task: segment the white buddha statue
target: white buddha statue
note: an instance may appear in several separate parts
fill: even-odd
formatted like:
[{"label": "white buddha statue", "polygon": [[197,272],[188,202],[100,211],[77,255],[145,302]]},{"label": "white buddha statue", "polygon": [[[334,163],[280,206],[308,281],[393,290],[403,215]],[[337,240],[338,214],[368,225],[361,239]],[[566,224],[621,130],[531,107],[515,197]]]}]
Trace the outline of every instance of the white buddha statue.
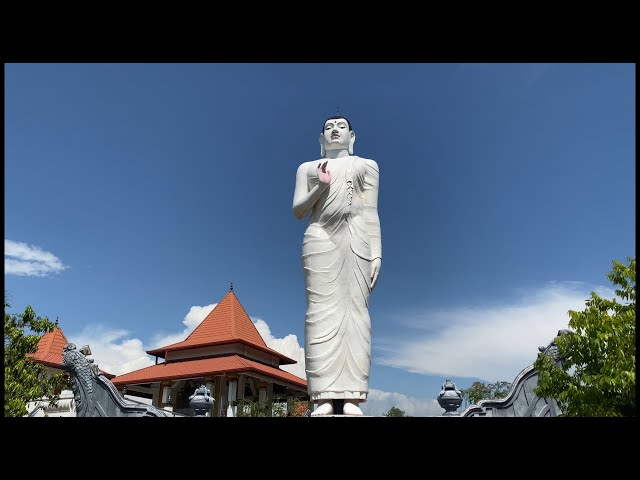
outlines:
[{"label": "white buddha statue", "polygon": [[301,220],[310,212],[308,224],[303,238],[302,259],[306,292],[307,308],[305,323],[305,353],[308,388],[311,399],[319,404],[312,416],[333,415],[333,399],[344,399],[343,415],[362,415],[359,403],[367,400],[371,355],[371,328],[368,307],[369,296],[377,281],[381,266],[381,238],[379,217],[377,211],[379,176],[379,169],[376,161],[352,155],[355,135],[348,120],[341,115],[326,119],[320,138],[322,159],[303,163],[297,170],[292,210],[295,217]]}]

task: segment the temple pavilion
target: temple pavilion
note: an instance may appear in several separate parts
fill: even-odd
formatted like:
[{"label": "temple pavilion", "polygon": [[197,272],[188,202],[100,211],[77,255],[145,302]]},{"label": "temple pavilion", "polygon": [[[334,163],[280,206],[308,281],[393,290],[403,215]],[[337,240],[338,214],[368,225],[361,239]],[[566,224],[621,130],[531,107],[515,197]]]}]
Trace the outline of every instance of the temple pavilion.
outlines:
[{"label": "temple pavilion", "polygon": [[205,385],[210,391],[215,400],[212,416],[236,416],[238,401],[242,400],[263,402],[267,399],[284,399],[291,397],[300,400],[308,400],[307,385],[305,380],[281,369],[282,365],[295,364],[296,361],[268,347],[231,288],[226,295],[198,326],[183,341],[147,351],[148,354],[157,357],[155,365],[115,377],[111,381],[121,391],[130,395],[150,399],[153,406],[187,415],[194,415],[188,399],[200,385]]}]

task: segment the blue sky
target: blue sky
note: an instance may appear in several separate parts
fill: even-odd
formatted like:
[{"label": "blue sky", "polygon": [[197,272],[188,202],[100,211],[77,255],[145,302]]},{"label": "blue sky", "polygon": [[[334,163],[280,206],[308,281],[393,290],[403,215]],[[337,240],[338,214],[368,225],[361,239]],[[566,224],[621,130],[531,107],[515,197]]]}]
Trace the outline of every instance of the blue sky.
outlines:
[{"label": "blue sky", "polygon": [[381,172],[379,211],[382,229],[383,259],[380,279],[371,300],[373,338],[370,409],[396,404],[417,415],[430,413],[445,376],[464,388],[476,379],[510,381],[568,321],[567,309],[581,309],[590,290],[608,293],[611,260],[635,256],[635,66],[625,64],[5,64],[5,288],[15,313],[31,304],[39,315],[57,318],[70,341],[89,341],[97,362],[107,370],[139,369],[147,360],[142,352],[167,338],[188,332],[206,312],[198,308],[217,303],[227,292],[232,281],[238,298],[269,340],[293,351],[303,344],[305,300],[300,254],[305,223],[292,217],[291,206],[297,165],[319,157],[318,138],[324,119],[339,110],[350,119],[356,135],[355,154],[378,161]]}]

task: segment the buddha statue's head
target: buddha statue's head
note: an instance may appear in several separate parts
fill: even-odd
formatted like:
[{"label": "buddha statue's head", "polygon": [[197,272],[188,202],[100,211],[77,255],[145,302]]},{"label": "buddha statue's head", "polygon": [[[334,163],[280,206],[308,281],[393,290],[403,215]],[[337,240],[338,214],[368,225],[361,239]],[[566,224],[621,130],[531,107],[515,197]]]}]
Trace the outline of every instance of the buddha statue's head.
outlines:
[{"label": "buddha statue's head", "polygon": [[328,150],[348,150],[349,155],[353,155],[353,146],[355,142],[355,134],[348,119],[343,116],[333,116],[325,120],[319,140],[321,147],[321,157],[325,157]]}]

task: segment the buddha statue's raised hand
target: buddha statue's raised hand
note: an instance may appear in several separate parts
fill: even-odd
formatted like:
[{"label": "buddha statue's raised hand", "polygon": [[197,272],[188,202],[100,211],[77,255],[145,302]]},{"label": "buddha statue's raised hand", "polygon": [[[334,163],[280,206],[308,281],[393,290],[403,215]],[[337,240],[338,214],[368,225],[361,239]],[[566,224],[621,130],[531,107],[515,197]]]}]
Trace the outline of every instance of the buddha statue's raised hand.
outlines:
[{"label": "buddha statue's raised hand", "polygon": [[329,185],[331,182],[331,176],[330,171],[326,169],[328,161],[323,162],[325,163],[319,163],[317,168],[317,172],[319,181],[319,183]]}]

